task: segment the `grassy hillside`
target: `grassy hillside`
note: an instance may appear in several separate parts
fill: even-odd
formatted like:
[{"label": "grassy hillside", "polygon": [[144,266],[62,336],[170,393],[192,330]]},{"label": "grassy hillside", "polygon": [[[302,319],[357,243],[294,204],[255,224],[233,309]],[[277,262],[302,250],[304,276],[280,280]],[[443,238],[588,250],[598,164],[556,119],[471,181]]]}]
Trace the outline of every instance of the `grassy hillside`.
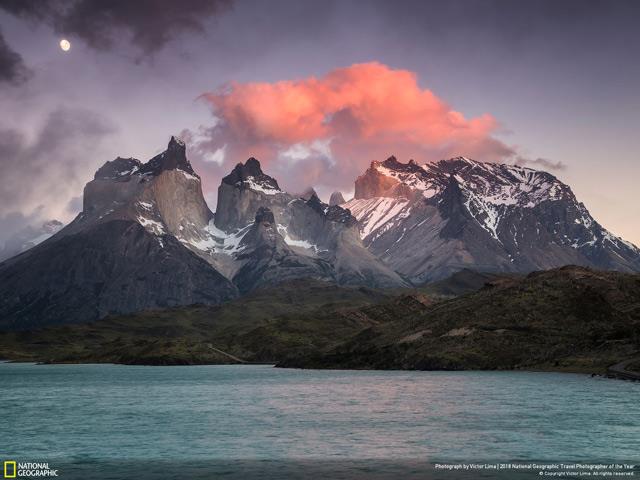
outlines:
[{"label": "grassy hillside", "polygon": [[345,338],[370,324],[341,316],[341,311],[384,301],[389,296],[384,292],[366,288],[346,288],[311,280],[297,280],[256,292],[246,297],[217,307],[195,306],[145,312],[129,315],[110,317],[92,324],[51,327],[39,330],[15,332],[0,332],[0,358],[24,361],[69,362],[101,362],[158,364],[236,363],[231,358],[218,352],[218,349],[246,360],[275,362],[286,352],[324,348],[337,338]]},{"label": "grassy hillside", "polygon": [[[618,361],[640,355],[640,276],[611,272],[600,272],[578,267],[565,267],[545,272],[537,272],[522,278],[500,279],[473,293],[424,307],[419,310],[367,328],[340,344],[315,355],[289,357],[281,362],[282,366],[317,368],[330,368],[454,370],[459,369],[512,369],[517,368],[604,372],[608,366]],[[374,306],[360,309],[372,323],[388,318],[386,309]]]}]

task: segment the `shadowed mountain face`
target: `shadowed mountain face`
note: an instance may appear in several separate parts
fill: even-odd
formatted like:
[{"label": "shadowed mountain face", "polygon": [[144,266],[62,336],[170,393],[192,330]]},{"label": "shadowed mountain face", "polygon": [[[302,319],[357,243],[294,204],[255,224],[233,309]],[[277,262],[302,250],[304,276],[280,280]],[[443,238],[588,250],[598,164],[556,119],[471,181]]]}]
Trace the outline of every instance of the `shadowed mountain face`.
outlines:
[{"label": "shadowed mountain face", "polygon": [[369,250],[402,275],[417,283],[443,278],[463,268],[494,272],[527,272],[572,264],[630,272],[640,270],[640,249],[613,235],[595,221],[582,203],[578,202],[570,188],[548,173],[517,166],[477,162],[461,157],[421,166],[412,161],[404,165],[392,157],[383,162],[376,162],[355,182],[355,198],[341,205],[352,213],[359,221],[361,238]]}]

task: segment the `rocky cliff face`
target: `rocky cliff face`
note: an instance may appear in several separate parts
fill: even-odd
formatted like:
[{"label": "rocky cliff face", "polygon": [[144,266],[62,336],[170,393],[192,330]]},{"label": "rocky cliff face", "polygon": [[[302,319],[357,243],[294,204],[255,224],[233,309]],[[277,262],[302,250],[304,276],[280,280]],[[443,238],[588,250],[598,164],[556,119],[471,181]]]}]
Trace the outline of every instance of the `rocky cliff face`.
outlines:
[{"label": "rocky cliff face", "polygon": [[92,321],[110,314],[128,313],[145,309],[194,304],[218,304],[254,289],[297,278],[312,278],[346,285],[393,286],[406,285],[401,278],[366,249],[359,237],[357,220],[345,209],[325,204],[312,192],[305,198],[298,198],[281,190],[276,180],[262,172],[259,162],[253,158],[236,166],[220,185],[218,209],[214,217],[204,200],[200,179],[187,159],[184,144],[172,136],[166,151],[144,163],[134,158],[118,158],[103,165],[84,189],[83,212],[67,226],[43,244],[0,265],[0,328],[27,328],[48,324]]},{"label": "rocky cliff face", "polygon": [[276,180],[262,172],[259,161],[254,158],[250,158],[244,164],[238,163],[229,175],[223,178],[218,190],[218,199],[217,214],[215,220],[215,227],[224,230],[231,230],[244,227],[252,222],[258,209],[263,206],[270,208],[279,215],[284,206],[292,197],[281,190]]},{"label": "rocky cliff face", "polygon": [[256,288],[270,285],[274,285],[283,281],[298,278],[309,278],[331,281],[335,280],[331,263],[318,257],[296,253],[285,241],[278,231],[278,227],[273,212],[265,207],[260,207],[256,213],[254,222],[243,237],[240,243],[240,250],[236,257],[236,261],[241,265],[232,279],[241,292],[247,292]]},{"label": "rocky cliff face", "polygon": [[196,175],[187,159],[184,144],[172,137],[165,152],[158,155],[145,164],[135,159],[118,158],[112,162],[108,162],[96,172],[94,179],[86,185],[84,190],[83,211],[64,233],[72,233],[83,229],[92,224],[109,222],[114,219],[130,219],[139,223],[153,234],[170,234],[180,239],[193,240],[200,238],[202,229],[206,227],[213,216],[203,197],[200,178]]},{"label": "rocky cliff face", "polygon": [[346,202],[341,192],[337,191],[332,193],[330,197],[329,204],[331,206],[340,205]]},{"label": "rocky cliff face", "polygon": [[172,137],[166,151],[144,164],[137,160],[120,158],[106,164],[96,172],[95,178],[85,186],[83,210],[73,222],[42,244],[17,257],[0,264],[0,327],[23,328],[53,323],[70,323],[96,320],[112,313],[127,313],[146,309],[199,303],[216,304],[238,296],[238,288],[208,262],[184,245],[188,241],[195,242],[204,238],[203,232],[212,216],[203,198],[200,181],[186,158],[184,144]]},{"label": "rocky cliff face", "polygon": [[[213,247],[207,253],[214,264],[245,291],[249,286],[272,282],[276,278],[308,277],[331,280],[343,285],[364,285],[378,287],[407,285],[405,281],[366,249],[359,236],[357,221],[348,211],[338,206],[330,206],[320,201],[314,190],[310,190],[298,195],[293,195],[281,190],[276,180],[264,173],[256,159],[251,158],[243,164],[238,164],[228,176],[224,177],[219,188],[218,206],[210,233]],[[267,209],[273,221],[267,230],[274,236],[270,249],[264,249],[265,241],[261,242],[261,250],[254,247],[257,229],[264,227],[264,222],[256,223],[256,217],[262,209]],[[269,269],[280,274],[269,274],[269,280],[265,280],[263,265],[269,265]],[[234,245],[233,249],[225,249],[225,237]],[[256,251],[269,252],[266,256],[256,255]],[[263,259],[256,263],[257,256]],[[293,270],[289,265],[298,265]],[[247,256],[248,251],[255,252]]]},{"label": "rocky cliff face", "polygon": [[576,199],[570,188],[548,173],[517,166],[483,163],[461,157],[420,166],[413,162],[404,165],[392,157],[382,163],[374,162],[364,175],[356,179],[356,198],[343,205],[359,220],[361,235],[366,246],[393,268],[416,282],[443,278],[465,267],[486,271],[526,272],[571,264],[625,271],[640,270],[640,250],[607,231],[592,218],[585,206]]}]

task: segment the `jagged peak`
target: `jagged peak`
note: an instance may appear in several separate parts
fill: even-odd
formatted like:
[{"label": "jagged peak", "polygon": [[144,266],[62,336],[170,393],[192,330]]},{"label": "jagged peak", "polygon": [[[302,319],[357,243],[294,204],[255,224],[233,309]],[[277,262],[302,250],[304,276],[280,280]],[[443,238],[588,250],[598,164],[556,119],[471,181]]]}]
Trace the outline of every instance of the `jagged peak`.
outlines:
[{"label": "jagged peak", "polygon": [[222,179],[222,183],[239,188],[247,188],[254,191],[272,195],[270,194],[282,193],[276,180],[263,172],[259,160],[251,156],[244,164],[239,161],[230,173]]},{"label": "jagged peak", "polygon": [[135,174],[142,175],[151,175],[155,176],[164,171],[171,170],[180,170],[199,179],[186,156],[186,146],[179,138],[172,135],[165,151],[157,155],[144,164],[139,160],[132,157],[125,158],[120,156],[113,160],[105,163],[101,168],[97,170],[94,177],[95,179],[124,180],[128,177]]},{"label": "jagged peak", "polygon": [[315,196],[317,197],[317,193],[314,188],[310,187],[303,192],[303,193],[296,195],[298,197],[307,200],[311,199],[314,195]]},{"label": "jagged peak", "polygon": [[418,171],[420,167],[415,160],[411,159],[406,163],[400,162],[396,157],[392,155],[382,162],[376,161],[371,162],[371,169],[379,172],[384,173],[386,169],[394,171],[398,171],[411,172]]},{"label": "jagged peak", "polygon": [[172,135],[169,142],[168,147],[168,149],[176,148],[180,148],[184,149],[186,148],[185,144],[179,137]]},{"label": "jagged peak", "polygon": [[358,221],[352,216],[350,211],[337,205],[330,206],[329,204],[325,203],[314,193],[309,199],[305,201],[306,205],[313,209],[314,211],[323,216],[328,220],[333,222],[342,223],[348,226],[354,226]]},{"label": "jagged peak", "polygon": [[392,155],[382,162],[382,166],[383,165],[389,168],[393,168],[397,166],[401,166],[402,164],[398,161],[396,157]]},{"label": "jagged peak", "polygon": [[159,175],[162,171],[173,170],[181,170],[195,176],[197,176],[186,156],[186,147],[184,143],[175,136],[171,136],[170,140],[165,151],[154,157],[150,160],[141,168],[140,173],[144,174]]},{"label": "jagged peak", "polygon": [[111,161],[107,161],[104,165],[97,170],[94,176],[94,179],[109,179],[109,180],[127,177],[139,171],[143,164],[137,159],[131,157],[129,158],[118,157]]},{"label": "jagged peak", "polygon": [[329,202],[330,207],[331,206],[340,205],[344,203],[345,203],[345,201],[344,197],[340,191],[335,191],[331,194]]}]

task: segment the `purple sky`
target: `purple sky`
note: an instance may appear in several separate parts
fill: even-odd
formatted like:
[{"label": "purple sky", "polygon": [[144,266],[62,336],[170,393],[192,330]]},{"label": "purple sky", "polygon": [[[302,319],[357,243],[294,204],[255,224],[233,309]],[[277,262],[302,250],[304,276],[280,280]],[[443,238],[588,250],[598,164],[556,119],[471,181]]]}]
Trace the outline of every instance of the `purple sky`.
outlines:
[{"label": "purple sky", "polygon": [[[505,161],[545,159],[531,167],[563,166],[550,171],[569,184],[599,222],[620,236],[640,245],[640,205],[636,188],[640,177],[640,96],[637,91],[640,84],[640,1],[383,1],[237,1],[232,4],[204,0],[115,2],[113,8],[99,10],[91,0],[76,0],[77,9],[63,13],[57,0],[0,1],[0,241],[21,225],[50,217],[68,221],[79,209],[82,188],[101,164],[118,156],[132,156],[145,160],[164,149],[171,134],[182,133],[193,141],[189,150],[213,210],[218,180],[253,147],[279,182],[292,190],[303,190],[309,181],[325,196],[336,188],[348,193],[357,172],[376,157],[396,154],[401,159],[435,160],[440,155],[458,154],[493,161],[502,153]],[[272,123],[247,137],[241,122],[234,129],[220,128],[226,119],[215,119],[211,102],[199,97],[211,91],[248,109],[256,99],[244,93],[255,83],[267,83],[276,105],[284,105],[281,91],[305,92],[305,97],[316,100],[339,87],[341,94],[309,112],[330,116],[328,132],[274,131]],[[354,74],[353,65],[376,62],[391,73],[385,88],[394,88],[397,71],[415,74],[415,97],[405,99],[385,93],[385,106],[368,124],[375,133],[367,141],[342,118],[345,91],[362,90],[369,82]],[[411,122],[437,124],[442,105],[463,115],[466,123],[489,115],[495,124],[470,136],[458,135],[443,148],[444,130],[434,137],[427,131],[415,136]],[[413,98],[424,99],[422,108],[403,116],[404,107],[416,104]],[[297,125],[308,119],[296,104],[291,108]],[[73,43],[70,52],[62,52],[57,44],[63,36]],[[371,98],[362,100],[359,112],[370,112]],[[402,93],[414,87],[402,82]],[[314,142],[315,138],[333,141],[329,144]],[[287,128],[285,114],[278,120]],[[424,100],[429,91],[435,100]]]}]

